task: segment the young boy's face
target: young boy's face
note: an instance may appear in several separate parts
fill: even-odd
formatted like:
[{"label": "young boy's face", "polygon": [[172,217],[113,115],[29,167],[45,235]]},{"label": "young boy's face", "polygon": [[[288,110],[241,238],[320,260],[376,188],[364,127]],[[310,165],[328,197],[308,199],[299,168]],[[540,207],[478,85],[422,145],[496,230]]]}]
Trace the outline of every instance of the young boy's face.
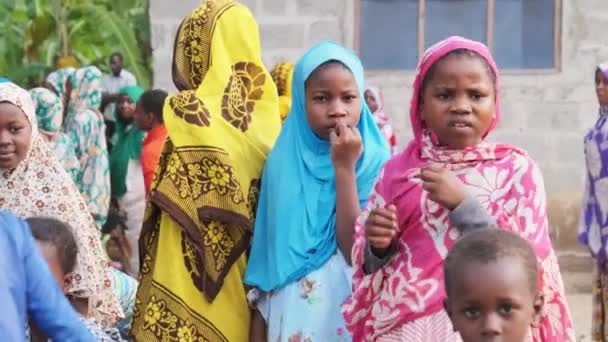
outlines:
[{"label": "young boy's face", "polygon": [[464,342],[499,342],[524,342],[529,331],[532,322],[542,305],[542,296],[531,292],[530,285],[527,272],[521,260],[514,257],[508,257],[496,262],[486,263],[471,262],[461,264],[466,266],[451,279],[450,297],[446,299],[445,305],[455,330],[459,332]]},{"label": "young boy's face", "polygon": [[50,270],[62,291],[65,293],[65,290],[67,286],[66,275],[61,264],[61,261],[58,253],[56,247],[49,243],[38,241],[37,242],[38,247],[46,261],[48,265]]},{"label": "young boy's face", "polygon": [[137,104],[135,109],[134,116],[134,121],[136,126],[141,130],[145,131],[149,131],[151,128],[152,123],[151,122],[151,118],[150,113],[146,113],[144,109],[142,104],[141,99],[140,99]]}]

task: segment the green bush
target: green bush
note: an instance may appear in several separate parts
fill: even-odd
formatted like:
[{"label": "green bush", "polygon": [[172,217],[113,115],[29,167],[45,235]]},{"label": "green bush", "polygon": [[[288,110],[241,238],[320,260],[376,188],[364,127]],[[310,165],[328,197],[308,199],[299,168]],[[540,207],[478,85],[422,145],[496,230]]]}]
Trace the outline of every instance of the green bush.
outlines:
[{"label": "green bush", "polygon": [[56,68],[59,61],[63,61],[76,59],[81,65],[95,65],[105,72],[109,72],[108,57],[113,51],[119,51],[125,56],[125,67],[135,75],[140,85],[148,87],[152,84],[151,65],[150,26],[148,12],[149,0],[0,0],[0,21],[6,29],[0,37],[0,76],[5,76],[25,87],[40,85],[47,73]]}]

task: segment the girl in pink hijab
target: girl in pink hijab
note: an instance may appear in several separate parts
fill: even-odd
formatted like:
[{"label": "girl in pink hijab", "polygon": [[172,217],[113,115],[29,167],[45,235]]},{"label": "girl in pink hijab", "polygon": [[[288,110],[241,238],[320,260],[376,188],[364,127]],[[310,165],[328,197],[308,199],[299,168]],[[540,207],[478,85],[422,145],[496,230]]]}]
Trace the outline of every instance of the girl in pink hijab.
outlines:
[{"label": "girl in pink hijab", "polygon": [[364,94],[366,103],[373,114],[375,122],[389,145],[392,154],[395,154],[397,150],[397,144],[396,135],[390,123],[390,118],[384,113],[384,100],[383,93],[380,87],[374,86],[367,86]]},{"label": "girl in pink hijab", "polygon": [[[544,185],[540,170],[526,152],[513,146],[485,141],[486,136],[495,128],[500,118],[499,87],[499,72],[486,45],[459,37],[451,37],[429,48],[418,66],[410,112],[414,138],[403,152],[393,157],[384,167],[356,227],[352,258],[354,270],[352,297],[342,306],[345,319],[354,341],[461,341],[460,333],[454,331],[447,313],[443,309],[445,294],[442,264],[448,252],[460,236],[468,231],[496,226],[515,233],[524,238],[532,245],[538,258],[540,296],[535,301],[535,313],[526,318],[530,323],[526,341],[574,341],[574,333],[557,260],[549,236]],[[506,339],[509,331],[493,328],[480,331],[480,340],[490,338]],[[520,314],[514,303],[501,311],[497,319],[507,323],[512,315]],[[466,319],[475,322],[475,309],[453,313],[467,315]]]}]

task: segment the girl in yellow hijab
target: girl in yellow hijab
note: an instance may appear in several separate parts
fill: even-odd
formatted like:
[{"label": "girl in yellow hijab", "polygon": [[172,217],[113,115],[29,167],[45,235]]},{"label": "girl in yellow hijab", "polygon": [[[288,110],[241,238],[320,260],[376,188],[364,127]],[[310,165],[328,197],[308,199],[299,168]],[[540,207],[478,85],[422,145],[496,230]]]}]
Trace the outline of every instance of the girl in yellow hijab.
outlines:
[{"label": "girl in yellow hijab", "polygon": [[137,341],[217,341],[244,342],[249,340],[250,310],[247,303],[245,287],[242,282],[246,264],[246,250],[250,244],[263,164],[280,130],[277,89],[261,60],[258,27],[250,11],[244,6],[229,0],[207,0],[182,21],[175,42],[173,68],[173,80],[180,93],[167,98],[163,112],[168,138],[155,175],[140,240],[141,257],[140,286],[138,291],[132,333]]},{"label": "girl in yellow hijab", "polygon": [[295,64],[288,62],[280,62],[274,66],[271,72],[272,78],[276,85],[279,97],[279,110],[281,117],[281,121],[284,122],[291,109],[292,95],[292,82]]}]

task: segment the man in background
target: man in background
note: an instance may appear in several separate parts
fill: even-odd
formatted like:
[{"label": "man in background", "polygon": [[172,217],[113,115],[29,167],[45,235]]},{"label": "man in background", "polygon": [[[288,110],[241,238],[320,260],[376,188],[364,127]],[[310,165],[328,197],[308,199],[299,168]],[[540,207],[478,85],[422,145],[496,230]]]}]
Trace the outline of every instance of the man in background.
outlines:
[{"label": "man in background", "polygon": [[124,62],[123,55],[119,52],[115,52],[111,54],[109,61],[111,70],[110,74],[104,76],[102,83],[103,92],[102,95],[102,103],[101,108],[104,115],[104,120],[106,123],[106,134],[109,143],[114,133],[115,121],[115,114],[116,108],[119,98],[119,91],[124,87],[137,85],[137,81],[133,74],[132,74],[123,68]]}]

